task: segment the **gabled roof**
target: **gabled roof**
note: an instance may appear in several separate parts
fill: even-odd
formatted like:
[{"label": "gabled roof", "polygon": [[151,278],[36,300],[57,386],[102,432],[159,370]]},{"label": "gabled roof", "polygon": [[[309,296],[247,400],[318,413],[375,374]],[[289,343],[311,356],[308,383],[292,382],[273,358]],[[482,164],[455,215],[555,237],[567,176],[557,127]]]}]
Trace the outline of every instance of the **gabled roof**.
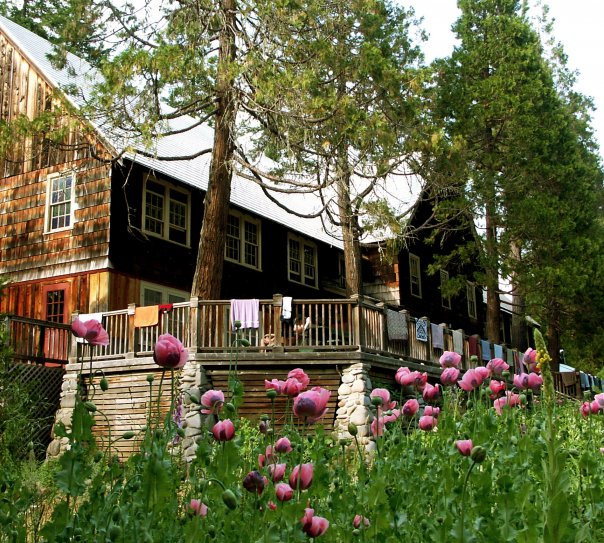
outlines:
[{"label": "gabled roof", "polygon": [[[53,66],[48,57],[54,48],[50,42],[0,15],[0,29],[21,53],[54,88],[67,89],[75,85],[81,92],[82,96],[66,95],[75,107],[83,105],[91,86],[94,70],[87,62],[72,54],[67,54],[67,67],[59,70]],[[342,248],[342,242],[337,233],[328,231],[320,218],[307,219],[289,213],[267,198],[258,184],[235,175],[232,180],[231,203],[248,212],[288,226],[291,230],[312,238]],[[190,186],[207,191],[210,160],[210,153],[191,160],[160,160],[141,155],[134,150],[125,154],[138,164]],[[213,131],[208,125],[194,127],[188,131],[158,139],[153,150],[138,148],[161,157],[176,157],[197,153],[202,149],[212,147]],[[277,198],[283,204],[302,213],[320,209],[320,203],[317,197],[311,194],[278,194]],[[136,149],[135,145],[125,142],[115,134],[110,133],[97,126],[98,135],[113,148],[108,150],[118,153],[126,149]],[[184,116],[172,121],[172,129],[195,125],[195,119]]]}]

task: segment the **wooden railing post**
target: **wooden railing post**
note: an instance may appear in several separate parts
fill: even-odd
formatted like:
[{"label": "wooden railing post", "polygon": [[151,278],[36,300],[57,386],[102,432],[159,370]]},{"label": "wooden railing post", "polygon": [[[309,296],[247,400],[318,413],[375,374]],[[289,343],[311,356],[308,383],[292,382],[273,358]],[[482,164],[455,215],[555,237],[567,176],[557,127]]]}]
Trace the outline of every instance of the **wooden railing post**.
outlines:
[{"label": "wooden railing post", "polygon": [[352,314],[353,318],[353,331],[357,346],[360,347],[364,345],[365,341],[365,325],[363,313],[363,297],[357,294],[355,294],[350,297],[355,303]]},{"label": "wooden railing post", "polygon": [[[273,348],[273,352],[283,352],[284,348],[282,342],[282,323],[281,319],[283,302],[283,295],[278,293],[273,295],[273,321],[272,325],[275,336],[275,345]],[[260,340],[263,338],[259,338]]]},{"label": "wooden railing post", "polygon": [[[70,345],[68,355],[70,361],[77,361],[78,357],[78,342],[76,337],[74,334],[70,334]],[[79,311],[72,312],[72,321],[79,317]]]},{"label": "wooden railing post", "polygon": [[199,345],[199,329],[200,325],[199,302],[199,296],[191,296],[190,300],[189,319],[189,324],[188,328],[189,332],[189,351],[197,352]]},{"label": "wooden railing post", "polygon": [[134,324],[134,320],[136,304],[132,303],[128,305],[127,320],[128,318],[127,327],[127,335],[126,358],[134,358],[135,353],[136,339],[136,332]]}]

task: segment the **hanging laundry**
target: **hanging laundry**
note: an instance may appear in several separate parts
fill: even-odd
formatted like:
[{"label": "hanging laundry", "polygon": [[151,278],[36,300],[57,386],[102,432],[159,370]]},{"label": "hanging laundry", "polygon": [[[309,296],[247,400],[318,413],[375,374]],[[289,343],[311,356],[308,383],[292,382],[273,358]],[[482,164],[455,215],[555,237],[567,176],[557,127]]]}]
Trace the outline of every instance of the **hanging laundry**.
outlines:
[{"label": "hanging laundry", "polygon": [[252,328],[259,328],[259,299],[232,299],[231,302],[230,321],[232,330],[235,330],[234,322],[238,320],[241,324],[241,329]]},{"label": "hanging laundry", "polygon": [[388,309],[386,313],[387,329],[388,339],[392,341],[395,340],[401,340],[406,341],[408,338],[408,333],[407,316],[406,312],[399,312]]},{"label": "hanging laundry", "polygon": [[428,340],[428,321],[425,319],[417,319],[416,324],[416,338],[418,341],[427,342]]},{"label": "hanging laundry", "polygon": [[482,360],[486,360],[487,361],[491,360],[491,345],[489,341],[487,340],[481,340]]},{"label": "hanging laundry", "polygon": [[463,332],[459,330],[453,330],[452,332],[453,344],[453,351],[459,354],[462,355],[464,354],[463,349]]},{"label": "hanging laundry", "polygon": [[432,344],[433,348],[444,349],[444,331],[443,327],[437,324],[431,323],[431,328]]}]

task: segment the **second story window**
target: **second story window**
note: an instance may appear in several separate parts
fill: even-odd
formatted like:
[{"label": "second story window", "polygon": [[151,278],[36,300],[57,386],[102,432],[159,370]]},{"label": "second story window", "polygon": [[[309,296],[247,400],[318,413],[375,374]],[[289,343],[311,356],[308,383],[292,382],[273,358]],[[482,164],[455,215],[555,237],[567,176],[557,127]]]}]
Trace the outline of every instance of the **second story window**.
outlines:
[{"label": "second story window", "polygon": [[477,319],[476,291],[475,285],[471,283],[467,283],[466,291],[467,295],[468,311],[468,315],[470,318]]},{"label": "second story window", "polygon": [[46,232],[50,232],[67,229],[73,227],[73,216],[75,196],[75,175],[72,173],[64,173],[64,174],[49,176],[48,181],[46,218]]},{"label": "second story window", "polygon": [[447,309],[451,309],[451,297],[443,293],[446,291],[447,285],[448,280],[449,282],[449,275],[448,271],[440,269],[440,281],[441,297],[441,301],[442,307]]},{"label": "second story window", "polygon": [[409,265],[410,287],[411,295],[421,298],[422,297],[421,280],[421,273],[420,258],[416,255],[409,253]]},{"label": "second story window", "polygon": [[235,212],[231,212],[228,217],[226,237],[225,259],[234,262],[256,269],[261,269],[260,255],[261,239],[261,233],[260,222],[248,216]]},{"label": "second story window", "polygon": [[143,220],[143,228],[145,232],[182,245],[189,246],[189,194],[184,191],[177,189],[152,178],[146,178],[143,202],[144,215]]},{"label": "second story window", "polygon": [[318,287],[317,264],[317,249],[315,244],[304,239],[290,234],[288,237],[288,279],[291,281],[316,288]]}]

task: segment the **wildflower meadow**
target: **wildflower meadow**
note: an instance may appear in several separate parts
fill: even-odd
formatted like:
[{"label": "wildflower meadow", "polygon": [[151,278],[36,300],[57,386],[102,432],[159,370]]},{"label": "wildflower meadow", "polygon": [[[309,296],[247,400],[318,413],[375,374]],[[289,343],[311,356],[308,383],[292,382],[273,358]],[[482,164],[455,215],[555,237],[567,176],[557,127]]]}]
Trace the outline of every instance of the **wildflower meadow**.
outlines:
[{"label": "wildflower meadow", "polygon": [[[376,388],[370,393],[372,447],[362,447],[357,439],[358,428],[351,424],[345,437],[332,435],[319,422],[335,415],[327,409],[330,392],[311,383],[303,368],[293,369],[285,380],[266,380],[265,387],[272,404],[286,396],[289,409],[278,421],[272,411],[253,421],[237,416],[244,392],[233,367],[227,390],[207,390],[194,399],[196,408],[205,416],[206,428],[193,461],[185,463],[176,446],[187,430],[179,422],[180,403],[172,387],[172,407],[166,416],[158,416],[156,397],[150,397],[147,425],[141,429],[141,450],[120,462],[111,447],[116,441],[134,438],[134,431],[115,436],[106,442],[96,442],[91,431],[95,418],[104,417],[92,400],[78,396],[70,429],[56,423],[54,432],[67,438],[70,445],[57,461],[40,463],[30,458],[11,462],[0,470],[0,542],[235,542],[372,541],[395,542],[596,542],[604,539],[604,434],[603,430],[604,394],[595,394],[582,405],[555,396],[546,348],[538,333],[535,350],[525,352],[525,373],[511,376],[503,359],[493,359],[485,366],[461,372],[459,355],[445,351],[440,361],[443,370],[439,382],[429,382],[426,374],[399,367],[392,389]],[[177,338],[165,334],[158,339],[154,352],[155,363],[174,375],[187,363],[187,354]],[[108,338],[98,323],[75,321],[73,333],[85,340],[90,350]],[[159,394],[162,388],[149,377],[150,394]],[[101,379],[99,395],[109,386]]]}]

